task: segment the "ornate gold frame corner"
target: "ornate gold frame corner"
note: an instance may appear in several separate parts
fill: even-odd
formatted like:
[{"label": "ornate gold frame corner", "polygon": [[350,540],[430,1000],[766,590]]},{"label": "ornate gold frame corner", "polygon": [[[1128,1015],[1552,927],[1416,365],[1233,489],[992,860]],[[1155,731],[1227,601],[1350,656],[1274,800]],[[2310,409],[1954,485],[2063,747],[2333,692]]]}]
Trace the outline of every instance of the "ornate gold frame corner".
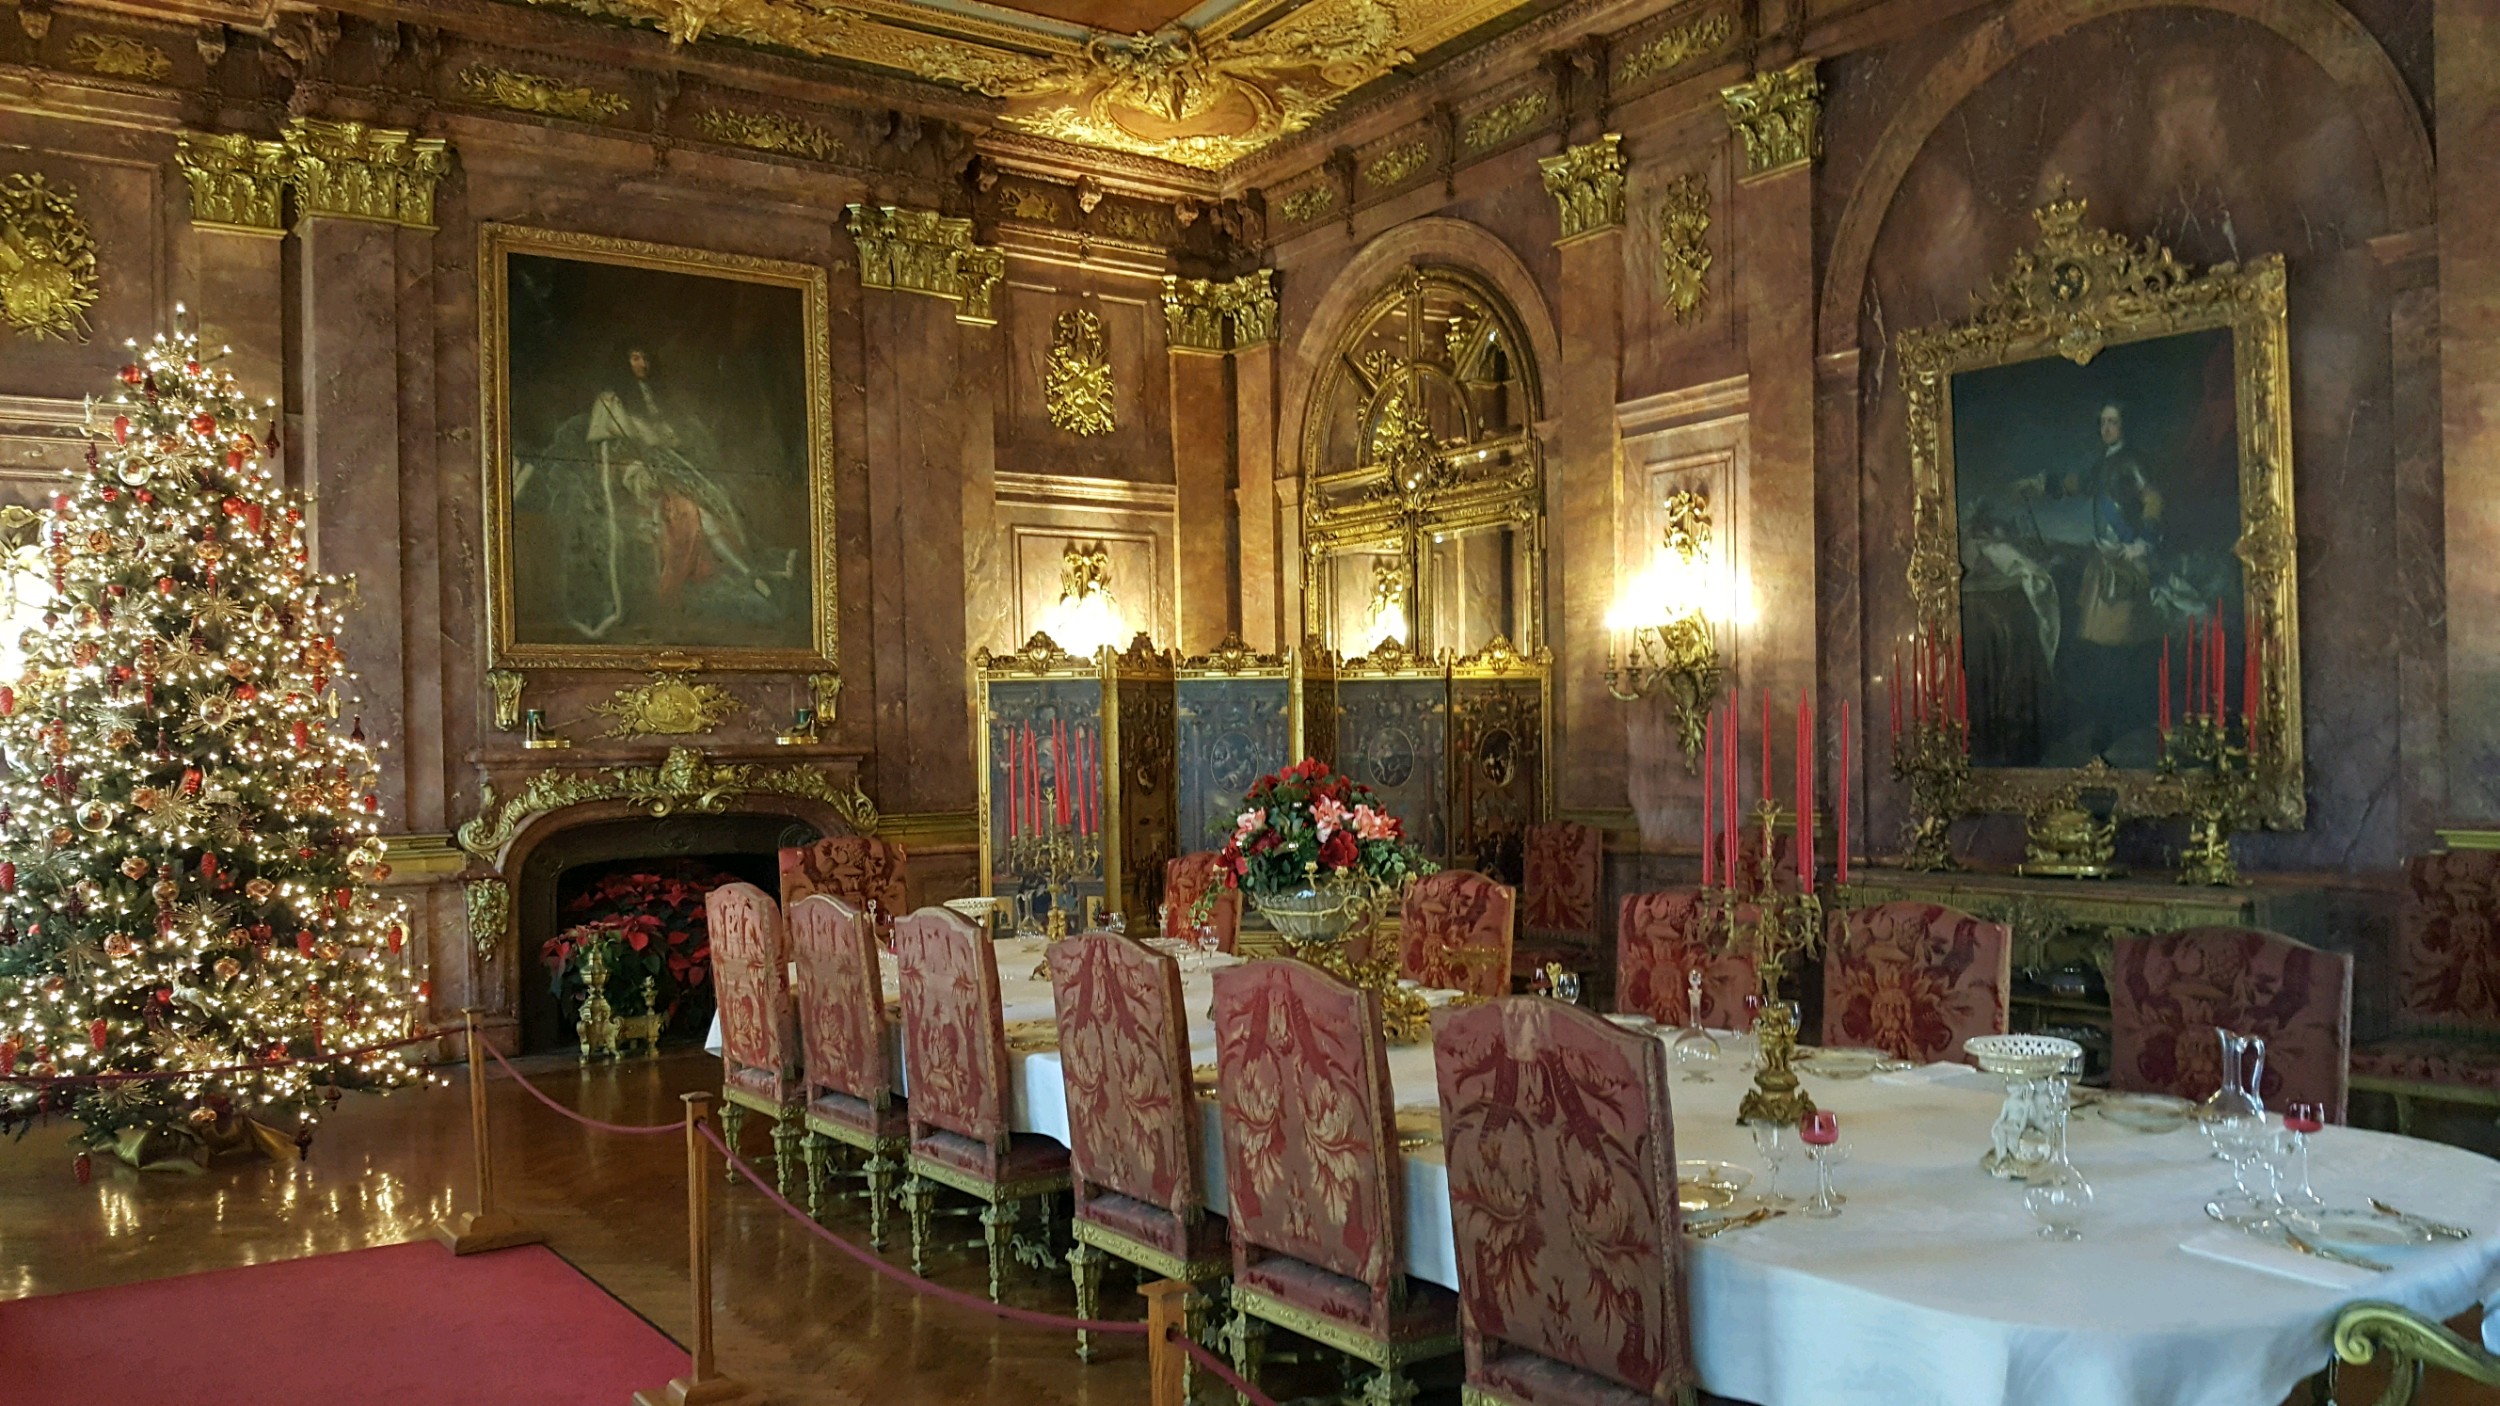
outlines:
[{"label": "ornate gold frame corner", "polygon": [[[708,251],[598,235],[488,222],[479,229],[479,260],[481,432],[485,443],[484,543],[488,580],[490,669],[608,669],[647,672],[670,666],[715,671],[837,673],[839,616],[828,274],[820,265]],[[692,642],[649,647],[528,643],[517,640],[508,502],[514,478],[510,427],[508,257],[516,253],[700,275],[791,288],[803,294],[809,455],[811,647],[794,649],[711,648]]]},{"label": "ornate gold frame corner", "polygon": [[[2083,199],[2062,196],[2035,210],[2041,238],[2014,257],[1965,321],[1903,331],[1895,341],[1905,392],[1914,520],[1907,577],[1920,626],[1938,639],[1959,636],[1961,612],[1960,536],[1953,464],[1951,378],[1956,374],[2056,355],[2083,365],[2107,347],[2182,333],[2228,328],[2233,340],[2241,528],[2235,551],[2242,564],[2248,628],[2262,638],[2264,681],[2252,810],[2265,829],[2298,829],[2306,819],[2291,446],[2285,265],[2279,254],[2193,272],[2153,240],[2138,243],[2087,223]],[[2120,814],[2143,817],[2183,814],[2188,799],[2178,781],[2151,770],[2119,770],[2091,768],[1973,768],[1961,804],[1962,814],[2030,813],[2078,782],[2115,795]]]}]

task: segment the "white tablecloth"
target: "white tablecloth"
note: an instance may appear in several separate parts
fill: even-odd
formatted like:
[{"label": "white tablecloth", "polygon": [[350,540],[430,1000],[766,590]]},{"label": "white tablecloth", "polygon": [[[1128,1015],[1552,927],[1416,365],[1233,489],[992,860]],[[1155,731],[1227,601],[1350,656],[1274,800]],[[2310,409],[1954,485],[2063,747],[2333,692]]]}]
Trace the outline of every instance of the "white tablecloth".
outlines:
[{"label": "white tablecloth", "polygon": [[[2352,1290],[2332,1290],[2185,1253],[2180,1243],[2210,1228],[2201,1204],[2228,1179],[2194,1128],[2144,1136],[2080,1112],[2072,1124],[2072,1157],[2097,1194],[2081,1244],[2039,1240],[2017,1184],[1991,1179],[1977,1168],[2002,1091],[1988,1075],[1955,1070],[1929,1082],[1808,1080],[1809,1092],[1840,1116],[1850,1158],[1835,1179],[1849,1200],[1839,1219],[1818,1222],[1794,1214],[1686,1247],[1692,1332],[1704,1388],[1763,1406],[2269,1406],[2325,1362],[2334,1310],[2354,1298],[2386,1299],[2442,1320],[2484,1300],[2500,1322],[2500,1163],[2442,1144],[2334,1127],[2312,1139],[2313,1182],[2330,1203],[2355,1204],[2370,1196],[2477,1231],[2471,1241],[2387,1254],[2397,1267]],[[1732,1066],[1707,1083],[1679,1076],[1673,1086],[1679,1155],[1763,1167],[1733,1113],[1746,1079]],[[1456,1287],[1446,1168],[1438,1144],[1404,1155],[1409,1272]],[[1069,1126],[1058,1054],[1047,1049],[1014,1058],[1014,1127],[1066,1141]],[[1011,1024],[1052,1015],[1048,983],[1029,980],[1038,946],[1009,942],[1000,949],[1003,1014]],[[1438,1107],[1429,1046],[1393,1048],[1390,1071],[1399,1107]],[[1194,958],[1184,976],[1196,1062],[1214,1059],[1208,968]],[[1221,1118],[1207,1118],[1210,1205],[1223,1208]],[[1792,1155],[1783,1184],[1799,1196],[1811,1190],[1811,1169]]]}]

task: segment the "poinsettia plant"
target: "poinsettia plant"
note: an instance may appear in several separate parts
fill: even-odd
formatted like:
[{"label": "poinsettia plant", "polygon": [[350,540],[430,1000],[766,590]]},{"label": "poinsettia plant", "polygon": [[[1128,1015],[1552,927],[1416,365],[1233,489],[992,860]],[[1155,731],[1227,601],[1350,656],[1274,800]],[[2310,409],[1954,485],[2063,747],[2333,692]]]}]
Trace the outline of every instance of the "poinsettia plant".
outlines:
[{"label": "poinsettia plant", "polygon": [[606,944],[608,996],[613,1009],[621,1015],[642,1013],[642,989],[646,977],[653,983],[653,1005],[673,1018],[697,1005],[693,1018],[709,1019],[710,958],[704,898],[710,889],[738,877],[703,864],[662,862],[648,870],[616,871],[601,876],[564,906],[569,925],[542,944],[541,958],[550,973],[551,987],[567,1012],[577,1009],[584,995],[582,967],[590,947]]},{"label": "poinsettia plant", "polygon": [[1431,872],[1435,866],[1405,839],[1401,822],[1382,807],[1372,790],[1315,759],[1306,759],[1254,782],[1216,869],[1225,884],[1258,896],[1301,889],[1315,866],[1321,880],[1358,877],[1384,889],[1397,890],[1409,877]]}]

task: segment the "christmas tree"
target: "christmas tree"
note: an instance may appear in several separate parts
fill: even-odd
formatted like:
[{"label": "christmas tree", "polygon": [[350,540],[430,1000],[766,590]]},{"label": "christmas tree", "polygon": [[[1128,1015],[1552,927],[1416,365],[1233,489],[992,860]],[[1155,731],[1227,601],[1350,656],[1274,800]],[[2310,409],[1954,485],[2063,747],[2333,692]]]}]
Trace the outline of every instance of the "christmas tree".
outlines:
[{"label": "christmas tree", "polygon": [[[40,624],[24,633],[25,672],[0,700],[0,1074],[60,1082],[0,1085],[0,1123],[66,1110],[83,1126],[83,1142],[140,1162],[249,1142],[308,1145],[311,1125],[339,1087],[392,1087],[420,1077],[401,1047],[371,1049],[414,1034],[421,990],[405,970],[405,911],[372,886],[388,873],[378,832],[374,753],[356,717],[341,731],[343,582],[308,571],[303,515],[265,469],[251,406],[187,331],[159,338],[122,372],[112,402],[88,407],[95,443],[39,527],[51,596]],[[170,1080],[113,1077],[142,1071],[200,1071]]]}]

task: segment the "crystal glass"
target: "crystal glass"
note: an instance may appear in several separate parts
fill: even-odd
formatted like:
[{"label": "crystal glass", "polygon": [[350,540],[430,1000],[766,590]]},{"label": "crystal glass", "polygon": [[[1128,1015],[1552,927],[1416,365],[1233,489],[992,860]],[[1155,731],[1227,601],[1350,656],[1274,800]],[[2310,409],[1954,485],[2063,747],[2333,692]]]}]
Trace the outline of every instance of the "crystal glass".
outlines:
[{"label": "crystal glass", "polygon": [[1749,1124],[1756,1148],[1766,1167],[1765,1182],[1758,1198],[1765,1207],[1785,1208],[1795,1204],[1794,1199],[1780,1191],[1780,1173],[1786,1150],[1785,1145],[1786,1127],[1779,1123],[1763,1121]]},{"label": "crystal glass", "polygon": [[2308,1138],[2324,1126],[2325,1106],[2315,1102],[2295,1102],[2288,1105],[2284,1118],[2284,1126],[2288,1135],[2287,1166],[2281,1181],[2289,1183],[2278,1188],[2278,1196],[2286,1205],[2314,1207],[2322,1204],[2322,1199],[2312,1188],[2310,1180]]},{"label": "crystal glass", "polygon": [[1836,1114],[1828,1110],[1818,1110],[1807,1115],[1799,1124],[1799,1134],[1817,1171],[1817,1192],[1801,1207],[1801,1213],[1809,1217],[1827,1219],[1840,1214],[1840,1202],[1831,1185],[1831,1168],[1837,1160],[1838,1123]]},{"label": "crystal glass", "polygon": [[[1106,931],[1116,934],[1125,934],[1125,912],[1120,910],[1113,910],[1105,915],[1102,926]],[[1158,925],[1157,932],[1161,930]]]},{"label": "crystal glass", "polygon": [[2204,1128],[2217,1158],[2238,1165],[2249,1154],[2241,1144],[2271,1136],[2273,1130],[2259,1094],[2267,1045],[2261,1036],[2243,1035],[2215,1026],[2221,1056],[2221,1080],[2216,1090],[2203,1103]]},{"label": "crystal glass", "polygon": [[2030,1176],[2024,1195],[2026,1207],[2040,1223],[2039,1236],[2058,1241],[2082,1240],[2082,1225],[2095,1200],[2091,1186],[2070,1161],[2067,1139],[2068,1111],[2063,1084],[2058,1084],[2054,1095],[2056,1103],[2049,1125],[2049,1155]]},{"label": "crystal glass", "polygon": [[1704,1026],[1700,1017],[1702,976],[1697,968],[1688,973],[1687,1021],[1678,1033],[1669,1050],[1676,1069],[1696,1082],[1710,1082],[1712,1070],[1723,1052],[1720,1043]]},{"label": "crystal glass", "polygon": [[1159,936],[1171,932],[1170,920],[1171,906],[1167,900],[1157,903],[1156,914],[1155,933]]},{"label": "crystal glass", "polygon": [[1582,978],[1578,972],[1557,967],[1551,974],[1549,984],[1549,993],[1554,999],[1576,1005],[1580,1002],[1582,993]]}]

